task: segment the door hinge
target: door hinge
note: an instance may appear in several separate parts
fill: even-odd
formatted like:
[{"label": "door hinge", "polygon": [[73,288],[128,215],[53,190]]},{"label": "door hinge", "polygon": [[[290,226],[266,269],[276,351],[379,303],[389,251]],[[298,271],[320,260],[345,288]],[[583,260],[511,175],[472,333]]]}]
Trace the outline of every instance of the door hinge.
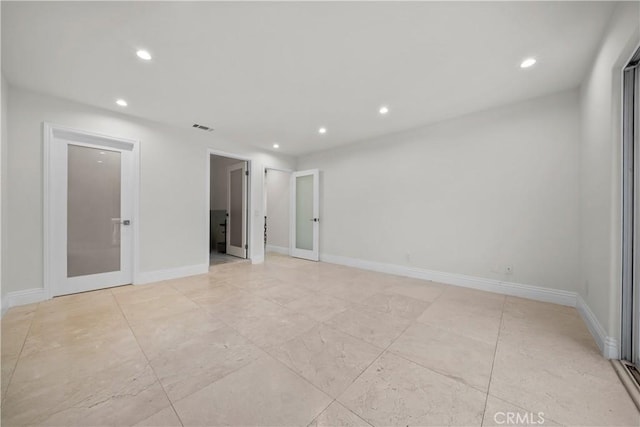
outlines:
[{"label": "door hinge", "polygon": [[249,170],[245,171],[245,175],[248,176],[249,175],[249,171],[247,171]]},{"label": "door hinge", "polygon": [[245,249],[246,251],[248,249],[248,245],[246,243],[244,247]]}]

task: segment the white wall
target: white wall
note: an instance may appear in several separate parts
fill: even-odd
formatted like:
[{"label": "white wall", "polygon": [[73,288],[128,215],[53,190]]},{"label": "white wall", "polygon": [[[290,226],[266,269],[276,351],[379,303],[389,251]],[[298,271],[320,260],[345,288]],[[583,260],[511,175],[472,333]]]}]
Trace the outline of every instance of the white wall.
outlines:
[{"label": "white wall", "polygon": [[252,161],[251,177],[253,221],[250,249],[252,256],[259,260],[263,254],[262,171],[265,166],[284,168],[292,168],[293,159],[262,152],[220,139],[216,135],[188,128],[180,129],[40,94],[10,86],[8,110],[8,182],[12,191],[7,195],[3,192],[10,227],[3,230],[8,239],[8,250],[2,254],[5,261],[2,280],[3,292],[43,287],[43,154],[42,123],[46,122],[111,135],[141,140],[140,201],[140,272],[150,272],[196,265],[208,265],[208,214],[209,208],[207,167],[209,163],[208,148],[250,157]]},{"label": "white wall", "polygon": [[582,132],[580,148],[581,171],[580,176],[581,190],[580,194],[581,220],[580,270],[581,274],[579,292],[595,315],[607,334],[612,337],[619,337],[620,321],[621,248],[621,135],[621,71],[640,42],[640,4],[636,2],[624,2],[617,5],[599,51],[592,67],[581,86],[580,94]]},{"label": "white wall", "polygon": [[[571,291],[576,290],[578,275],[578,155],[579,125],[578,94],[571,91],[462,117],[423,128],[301,158],[298,163],[298,169],[317,168],[321,169],[321,253],[392,264]],[[505,274],[507,265],[513,268],[513,274]]]},{"label": "white wall", "polygon": [[211,156],[210,171],[210,177],[211,181],[210,186],[210,210],[227,210],[228,186],[228,179],[227,166],[229,166],[241,162],[241,160],[233,159],[220,156]]},{"label": "white wall", "polygon": [[291,173],[271,169],[267,171],[266,181],[267,201],[267,247],[272,246],[289,249],[289,236],[290,230],[289,226],[290,208],[290,181]]}]

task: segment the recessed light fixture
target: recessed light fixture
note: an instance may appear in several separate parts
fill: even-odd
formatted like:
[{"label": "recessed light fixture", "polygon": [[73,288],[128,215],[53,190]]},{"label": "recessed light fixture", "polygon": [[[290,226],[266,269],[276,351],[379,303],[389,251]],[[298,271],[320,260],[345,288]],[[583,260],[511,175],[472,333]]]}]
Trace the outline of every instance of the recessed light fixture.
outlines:
[{"label": "recessed light fixture", "polygon": [[97,163],[103,163],[103,161],[102,160],[98,160]]},{"label": "recessed light fixture", "polygon": [[116,104],[122,107],[125,107],[129,104],[123,99],[118,99],[117,101],[116,99]]},{"label": "recessed light fixture", "polygon": [[385,115],[389,112],[389,108],[386,106],[381,106],[379,109],[379,113],[382,115]]},{"label": "recessed light fixture", "polygon": [[278,149],[279,148],[279,144],[275,143],[274,145],[273,143],[273,148]]},{"label": "recessed light fixture", "polygon": [[136,55],[140,58],[147,61],[151,60],[152,58],[151,54],[146,50],[141,49],[136,52]]},{"label": "recessed light fixture", "polygon": [[526,58],[525,61],[524,59],[520,65],[521,68],[528,68],[532,66],[537,62],[535,58]]},{"label": "recessed light fixture", "polygon": [[327,130],[325,127],[321,127],[318,129],[318,133],[321,134],[326,134]]}]

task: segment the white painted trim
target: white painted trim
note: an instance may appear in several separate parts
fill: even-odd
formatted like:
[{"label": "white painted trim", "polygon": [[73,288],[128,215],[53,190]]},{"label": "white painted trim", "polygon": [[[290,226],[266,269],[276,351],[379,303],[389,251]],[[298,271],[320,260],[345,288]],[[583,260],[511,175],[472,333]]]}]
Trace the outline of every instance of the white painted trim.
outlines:
[{"label": "white painted trim", "polygon": [[588,305],[580,295],[578,295],[576,307],[586,325],[594,338],[604,357],[608,359],[619,359],[620,355],[620,350],[618,341],[615,337],[608,336],[605,330],[597,318]]},{"label": "white painted trim", "polygon": [[575,307],[576,303],[576,293],[568,291],[560,290],[498,280],[429,270],[392,264],[381,263],[327,254],[321,254],[320,261],[391,274],[426,280],[502,294]]},{"label": "white painted trim", "polygon": [[6,314],[6,311],[13,307],[40,302],[49,299],[44,288],[34,288],[20,291],[10,292],[2,298],[2,315]]},{"label": "white painted trim", "polygon": [[285,255],[289,255],[290,252],[288,247],[284,247],[272,245],[267,245],[266,248],[266,252],[272,252]]},{"label": "white painted trim", "polygon": [[206,274],[209,272],[209,263],[205,264],[201,264],[154,271],[146,272],[140,272],[134,285],[139,285],[179,278],[197,275]]},{"label": "white painted trim", "polygon": [[251,263],[254,264],[260,264],[264,263],[265,258],[264,255],[259,255],[261,256],[255,256],[252,258],[251,259]]}]

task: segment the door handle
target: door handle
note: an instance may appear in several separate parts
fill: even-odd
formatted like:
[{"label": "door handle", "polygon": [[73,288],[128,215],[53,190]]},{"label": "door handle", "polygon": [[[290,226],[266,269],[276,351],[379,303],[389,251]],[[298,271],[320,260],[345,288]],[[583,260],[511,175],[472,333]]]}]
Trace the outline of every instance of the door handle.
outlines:
[{"label": "door handle", "polygon": [[132,225],[130,220],[121,220],[121,218],[113,218],[111,219],[114,225],[115,224],[120,224],[126,226]]},{"label": "door handle", "polygon": [[314,218],[310,219],[310,221],[317,222],[319,222],[319,218]]}]

